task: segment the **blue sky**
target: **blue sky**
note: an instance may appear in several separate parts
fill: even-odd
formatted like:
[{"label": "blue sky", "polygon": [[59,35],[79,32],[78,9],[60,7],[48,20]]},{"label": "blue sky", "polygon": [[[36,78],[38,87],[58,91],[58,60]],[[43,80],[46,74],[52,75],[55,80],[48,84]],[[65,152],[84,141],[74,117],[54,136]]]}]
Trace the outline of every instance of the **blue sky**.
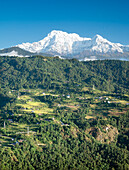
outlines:
[{"label": "blue sky", "polygon": [[69,33],[77,33],[81,36],[86,37],[92,37],[99,34],[110,41],[115,42],[119,42],[123,44],[129,44],[129,0],[21,0],[23,1],[15,0],[0,0],[0,49],[3,48],[13,46],[20,43],[27,42],[31,42],[38,41],[44,38],[47,34],[53,30],[60,30],[65,31]]}]

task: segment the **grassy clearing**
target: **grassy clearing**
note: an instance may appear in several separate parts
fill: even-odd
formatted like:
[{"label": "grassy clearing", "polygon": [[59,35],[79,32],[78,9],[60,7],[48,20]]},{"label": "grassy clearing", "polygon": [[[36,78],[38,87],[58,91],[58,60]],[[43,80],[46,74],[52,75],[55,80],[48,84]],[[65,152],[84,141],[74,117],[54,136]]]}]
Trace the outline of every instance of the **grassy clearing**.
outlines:
[{"label": "grassy clearing", "polygon": [[103,92],[97,89],[96,89],[92,92],[96,94],[98,93],[99,94],[105,93],[107,92]]},{"label": "grassy clearing", "polygon": [[127,104],[126,103],[128,102],[124,100],[116,100],[115,103]]},{"label": "grassy clearing", "polygon": [[30,109],[33,107],[31,105],[25,104],[16,104],[16,106],[20,106],[22,108],[27,109],[25,108]]},{"label": "grassy clearing", "polygon": [[21,128],[24,128],[28,125],[26,124],[25,124],[13,123],[14,126]]},{"label": "grassy clearing", "polygon": [[118,115],[122,114],[126,113],[125,109],[124,111],[120,111],[117,109],[110,109],[112,110],[108,111],[112,117],[112,115],[115,116],[120,116]]},{"label": "grassy clearing", "polygon": [[82,91],[89,91],[89,88],[88,87],[84,87],[83,86]]},{"label": "grassy clearing", "polygon": [[18,100],[27,100],[31,98],[30,96],[26,95],[21,95],[23,96],[19,96]]},{"label": "grassy clearing", "polygon": [[95,104],[90,104],[91,109],[92,108],[96,108],[98,106]]},{"label": "grassy clearing", "polygon": [[30,109],[24,110],[22,111],[30,113],[33,112],[37,114],[53,114],[53,109],[45,107],[42,109],[38,110],[34,109]]},{"label": "grassy clearing", "polygon": [[92,119],[96,117],[88,115],[84,118],[88,119]]},{"label": "grassy clearing", "polygon": [[53,109],[49,108],[44,107],[46,108],[39,110],[34,110],[34,113],[39,114],[53,114]]},{"label": "grassy clearing", "polygon": [[77,110],[79,108],[77,106],[67,105],[67,107],[73,110]]},{"label": "grassy clearing", "polygon": [[41,106],[46,106],[46,104],[45,103],[37,102],[27,102],[27,104],[34,107],[34,106],[43,107]]},{"label": "grassy clearing", "polygon": [[87,94],[85,96],[86,99],[90,99],[93,98],[93,95]]}]

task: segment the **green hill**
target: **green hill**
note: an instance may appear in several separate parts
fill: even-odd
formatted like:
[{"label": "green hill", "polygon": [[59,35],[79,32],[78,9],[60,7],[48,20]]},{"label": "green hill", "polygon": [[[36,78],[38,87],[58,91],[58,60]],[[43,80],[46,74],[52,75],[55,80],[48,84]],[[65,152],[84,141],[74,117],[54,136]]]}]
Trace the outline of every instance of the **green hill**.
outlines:
[{"label": "green hill", "polygon": [[25,58],[11,57],[1,57],[0,60],[0,141],[0,170],[13,170],[26,169],[31,170],[40,169],[38,170],[60,169],[64,170],[71,169],[78,170],[89,169],[87,170],[96,169],[113,169],[129,169],[129,62],[112,60],[80,62],[75,59],[67,60],[60,59],[57,57],[48,57],[36,56],[34,57]]},{"label": "green hill", "polygon": [[23,58],[5,57],[1,57],[0,64],[1,70],[0,68],[1,76],[1,88],[19,89],[23,87],[24,88],[55,88],[60,89],[65,87],[67,81],[69,86],[76,84],[81,83],[82,86],[87,86],[91,87],[94,85],[97,89],[102,90],[118,92],[128,92],[129,80],[129,62],[125,61],[108,60],[100,61],[96,61],[80,62],[75,59],[67,60],[62,60],[58,58],[48,57],[44,57],[36,56],[38,57]]}]

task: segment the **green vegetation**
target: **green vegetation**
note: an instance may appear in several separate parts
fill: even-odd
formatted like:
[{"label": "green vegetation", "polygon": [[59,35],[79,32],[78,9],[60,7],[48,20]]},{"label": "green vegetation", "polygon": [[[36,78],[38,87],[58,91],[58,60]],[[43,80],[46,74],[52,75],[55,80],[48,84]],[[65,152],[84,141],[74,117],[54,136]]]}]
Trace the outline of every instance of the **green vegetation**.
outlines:
[{"label": "green vegetation", "polygon": [[123,61],[98,61],[80,62],[74,59],[70,60],[62,60],[58,58],[46,57],[37,56],[37,57],[24,58],[8,57],[1,57],[0,64],[0,144],[0,169],[4,170],[13,169],[31,169],[29,170],[38,169],[105,169],[129,169],[129,84],[129,62]]}]

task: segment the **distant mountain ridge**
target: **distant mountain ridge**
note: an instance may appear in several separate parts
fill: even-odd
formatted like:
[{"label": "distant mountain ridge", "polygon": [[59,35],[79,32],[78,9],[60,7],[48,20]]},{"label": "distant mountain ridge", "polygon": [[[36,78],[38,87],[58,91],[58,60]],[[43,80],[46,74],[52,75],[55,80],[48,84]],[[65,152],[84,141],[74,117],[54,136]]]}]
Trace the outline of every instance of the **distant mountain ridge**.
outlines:
[{"label": "distant mountain ridge", "polygon": [[34,55],[35,54],[28,51],[22,49],[18,47],[10,47],[12,48],[7,48],[0,50],[0,56],[5,56],[3,55],[8,56],[18,56],[21,57],[19,56],[24,57],[22,56],[27,57]]},{"label": "distant mountain ridge", "polygon": [[[25,57],[29,57],[37,55],[39,55],[39,53],[35,53],[37,52],[33,53],[31,52],[23,49],[16,46],[16,47],[5,48],[5,49],[0,50],[0,56],[12,56]],[[40,55],[47,56],[52,56],[52,55],[41,53],[40,54]]]},{"label": "distant mountain ridge", "polygon": [[[99,35],[94,36],[93,38],[89,38],[81,37],[77,34],[73,33],[65,33],[67,32],[53,30],[52,32],[48,34],[45,38],[37,42],[31,43],[27,42],[27,43],[18,44],[15,48],[17,47],[30,53],[30,55],[29,56],[42,53],[48,55],[57,55],[62,56],[65,58],[76,58],[80,60],[87,60],[92,59],[90,60],[101,59],[118,59],[129,60],[129,45],[123,45],[119,43],[113,43],[111,42]],[[25,55],[25,51],[23,56],[28,56],[28,54]],[[0,50],[0,55],[2,55],[1,52]]]}]

